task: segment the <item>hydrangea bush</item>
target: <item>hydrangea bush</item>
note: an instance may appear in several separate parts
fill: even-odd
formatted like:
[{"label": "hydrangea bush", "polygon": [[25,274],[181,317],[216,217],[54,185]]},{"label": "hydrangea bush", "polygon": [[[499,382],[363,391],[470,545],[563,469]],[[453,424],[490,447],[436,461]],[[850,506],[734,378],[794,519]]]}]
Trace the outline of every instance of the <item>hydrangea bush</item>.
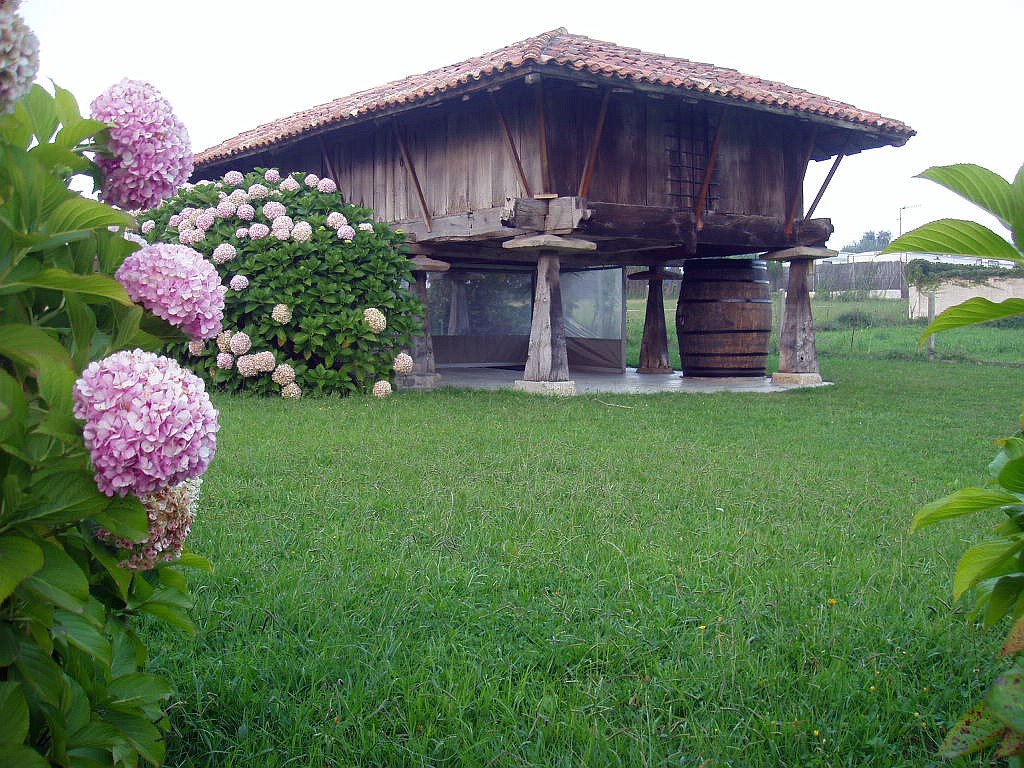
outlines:
[{"label": "hydrangea bush", "polygon": [[[274,169],[257,169],[248,173],[232,170],[219,179],[185,187],[158,208],[139,216],[141,234],[156,248],[188,247],[204,254],[228,289],[224,297],[224,331],[206,348],[175,346],[172,351],[208,382],[222,389],[295,397],[305,393],[391,392],[377,382],[390,383],[396,373],[412,368],[404,352],[418,328],[419,301],[406,288],[412,279],[408,260],[401,252],[404,236],[372,220],[372,211],[346,203],[333,180],[303,173],[285,175]],[[147,282],[156,287],[163,281],[155,277]]]},{"label": "hydrangea bush", "polygon": [[[0,468],[3,492],[0,502],[0,765],[26,768],[159,765],[164,757],[165,701],[172,693],[168,681],[144,671],[148,650],[132,625],[140,613],[194,632],[187,610],[191,604],[183,569],[209,564],[182,550],[196,511],[199,477],[214,456],[218,418],[200,379],[170,359],[147,351],[215,336],[221,329],[222,295],[216,271],[199,254],[144,248],[124,235],[135,219],[125,213],[69,190],[71,175],[84,172],[106,187],[108,199],[130,200],[135,188],[126,174],[105,176],[89,157],[97,151],[114,162],[132,147],[107,142],[125,116],[111,113],[112,124],[82,117],[73,95],[57,87],[53,95],[36,85],[0,119]],[[34,57],[32,46],[25,52],[2,51],[6,62]],[[9,4],[0,9],[0,27],[13,30],[6,17]]]}]

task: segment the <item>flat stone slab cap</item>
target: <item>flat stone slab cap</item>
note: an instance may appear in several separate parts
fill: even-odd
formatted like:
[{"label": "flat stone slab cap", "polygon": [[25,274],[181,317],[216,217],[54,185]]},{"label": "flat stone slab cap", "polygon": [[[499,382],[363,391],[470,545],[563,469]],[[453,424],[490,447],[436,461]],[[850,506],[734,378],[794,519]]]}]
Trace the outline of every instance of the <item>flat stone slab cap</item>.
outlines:
[{"label": "flat stone slab cap", "polygon": [[541,234],[529,236],[522,236],[503,242],[502,247],[508,249],[538,249],[560,251],[593,251],[597,250],[597,244],[593,242],[576,238],[569,238],[552,234]]},{"label": "flat stone slab cap", "polygon": [[413,267],[414,271],[435,272],[443,272],[450,269],[450,263],[434,259],[422,254],[419,254],[409,260]]},{"label": "flat stone slab cap", "polygon": [[574,396],[577,392],[574,380],[553,382],[520,380],[515,380],[513,384],[513,389],[519,391],[531,394],[537,394],[553,396]]},{"label": "flat stone slab cap", "polygon": [[822,247],[802,246],[793,247],[763,254],[762,258],[769,260],[780,261],[787,261],[797,259],[820,259],[831,258],[838,255],[838,251]]},{"label": "flat stone slab cap", "polygon": [[633,280],[682,280],[683,276],[680,273],[662,268],[656,268],[628,275],[628,279]]},{"label": "flat stone slab cap", "polygon": [[824,383],[820,374],[810,373],[775,372],[772,376],[772,383],[778,386],[791,387],[809,387],[822,386]]},{"label": "flat stone slab cap", "polygon": [[396,377],[396,385],[399,390],[426,391],[430,391],[439,387],[442,379],[441,375],[436,373],[414,373],[406,375],[400,375]]}]

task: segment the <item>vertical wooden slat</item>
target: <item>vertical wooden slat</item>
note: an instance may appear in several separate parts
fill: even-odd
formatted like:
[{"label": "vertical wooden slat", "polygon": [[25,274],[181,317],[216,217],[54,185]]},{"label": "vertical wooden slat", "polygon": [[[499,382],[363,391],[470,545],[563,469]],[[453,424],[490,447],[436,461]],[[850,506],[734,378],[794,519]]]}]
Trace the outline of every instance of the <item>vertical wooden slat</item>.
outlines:
[{"label": "vertical wooden slat", "polygon": [[547,194],[551,192],[551,177],[548,150],[545,105],[542,81],[536,84],[536,98],[539,148],[542,176],[541,181],[542,193]]},{"label": "vertical wooden slat", "polygon": [[799,171],[799,177],[791,193],[784,230],[784,234],[788,237],[792,235],[794,227],[797,207],[802,197],[802,193],[807,167],[810,161],[816,140],[818,127],[815,123],[812,127]]},{"label": "vertical wooden slat", "polygon": [[724,127],[730,113],[723,108],[721,112],[712,145],[706,165],[704,177],[695,206],[696,228],[699,231],[703,229],[703,216],[711,183],[721,144]]},{"label": "vertical wooden slat", "polygon": [[432,231],[432,219],[409,152],[399,127],[397,119],[392,118],[392,125],[395,137],[398,143],[407,172],[414,185],[425,226],[428,232]]},{"label": "vertical wooden slat", "polygon": [[607,87],[604,92],[588,155],[580,181],[578,192],[579,197],[586,197],[589,192],[604,125],[607,114],[608,103],[612,91]]},{"label": "vertical wooden slat", "polygon": [[323,158],[324,164],[330,174],[330,178],[337,183],[339,177],[338,176],[333,159],[329,151],[322,134],[318,135],[318,139]]},{"label": "vertical wooden slat", "polygon": [[526,197],[532,197],[532,193],[521,162],[520,156],[515,144],[509,125],[501,108],[493,92],[489,92],[490,100],[503,130],[507,145],[512,157],[519,180]]}]

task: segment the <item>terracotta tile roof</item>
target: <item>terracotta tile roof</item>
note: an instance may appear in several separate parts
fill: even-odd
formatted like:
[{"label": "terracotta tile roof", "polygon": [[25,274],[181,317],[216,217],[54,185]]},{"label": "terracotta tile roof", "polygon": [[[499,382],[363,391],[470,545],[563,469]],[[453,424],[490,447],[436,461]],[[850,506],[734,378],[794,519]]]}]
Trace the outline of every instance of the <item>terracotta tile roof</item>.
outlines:
[{"label": "terracotta tile roof", "polygon": [[475,82],[503,72],[526,67],[564,68],[606,77],[675,88],[712,97],[733,99],[751,106],[787,110],[849,123],[883,134],[875,146],[903,143],[916,132],[900,121],[797,88],[708,64],[651,53],[568,33],[563,27],[452,65],[362,91],[251,129],[197,154],[196,165],[211,164],[236,155],[251,154],[294,137],[378,112],[399,109],[443,92],[471,86]]}]

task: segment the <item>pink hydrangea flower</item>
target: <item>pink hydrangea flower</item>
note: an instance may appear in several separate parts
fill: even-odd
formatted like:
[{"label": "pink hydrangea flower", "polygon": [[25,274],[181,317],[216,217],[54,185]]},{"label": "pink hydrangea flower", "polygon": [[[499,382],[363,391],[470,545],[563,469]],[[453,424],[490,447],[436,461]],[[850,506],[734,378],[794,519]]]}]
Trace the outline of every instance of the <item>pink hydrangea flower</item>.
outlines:
[{"label": "pink hydrangea flower", "polygon": [[215,224],[215,215],[211,215],[210,213],[204,211],[196,217],[196,228],[204,232],[210,229]]},{"label": "pink hydrangea flower", "polygon": [[275,368],[272,374],[272,380],[277,384],[281,386],[285,386],[295,381],[296,375],[293,367],[286,363],[282,363]]},{"label": "pink hydrangea flower", "polygon": [[297,242],[306,242],[310,240],[312,236],[312,227],[308,222],[302,221],[298,221],[294,226],[291,232],[292,238]]},{"label": "pink hydrangea flower", "polygon": [[237,361],[237,371],[244,377],[251,377],[257,375],[260,371],[256,363],[256,355],[241,355]]},{"label": "pink hydrangea flower", "polygon": [[304,184],[308,187],[312,188],[316,188],[320,180],[318,176],[314,174],[310,173],[305,176],[304,180]]},{"label": "pink hydrangea flower", "polygon": [[120,547],[128,551],[128,557],[118,565],[133,570],[150,570],[162,561],[171,562],[181,557],[185,541],[195,520],[202,479],[197,477],[139,498],[147,512],[148,524],[148,535],[144,541],[138,543],[116,537],[105,529],[99,529],[96,534],[98,540]]},{"label": "pink hydrangea flower", "polygon": [[234,189],[226,198],[237,205],[249,202],[249,194],[243,189]]},{"label": "pink hydrangea flower", "polygon": [[249,233],[249,229],[246,227],[241,227],[237,229],[236,228],[235,237],[241,239],[248,237]]},{"label": "pink hydrangea flower", "polygon": [[228,218],[236,214],[237,207],[233,202],[225,198],[224,200],[221,200],[216,209],[216,216],[219,218]]},{"label": "pink hydrangea flower", "polygon": [[275,370],[276,362],[275,357],[272,351],[263,351],[254,355],[254,363],[258,371],[263,372],[270,372]]},{"label": "pink hydrangea flower", "polygon": [[276,169],[268,169],[264,175],[265,180],[269,183],[277,183],[280,179],[280,172]]},{"label": "pink hydrangea flower", "polygon": [[293,219],[289,216],[281,214],[272,220],[272,229],[285,229],[290,230],[294,225]]},{"label": "pink hydrangea flower", "polygon": [[346,241],[350,241],[354,239],[356,234],[355,230],[351,226],[346,224],[338,228],[337,233],[338,238]]},{"label": "pink hydrangea flower", "polygon": [[217,367],[223,370],[229,370],[233,367],[234,361],[234,356],[228,353],[222,352],[217,355],[216,362]]},{"label": "pink hydrangea flower", "polygon": [[300,189],[300,185],[293,177],[289,176],[282,181],[280,185],[280,189],[287,192],[293,192]]},{"label": "pink hydrangea flower", "polygon": [[143,235],[148,234],[154,230],[155,226],[155,221],[151,219],[142,223],[140,229]]},{"label": "pink hydrangea flower", "polygon": [[35,79],[39,65],[39,42],[36,36],[17,13],[20,0],[10,0],[0,7],[0,114],[12,111],[14,103],[29,91]]},{"label": "pink hydrangea flower", "polygon": [[261,239],[270,234],[270,229],[267,225],[257,222],[250,226],[248,232],[250,239],[255,240]]},{"label": "pink hydrangea flower", "polygon": [[178,214],[176,214],[171,216],[168,222],[168,227],[178,227],[181,221],[181,216]]},{"label": "pink hydrangea flower", "polygon": [[224,301],[219,277],[215,267],[198,252],[185,246],[158,243],[144,247],[128,256],[115,274],[132,299],[159,317],[178,327],[195,341],[216,336],[222,329]]},{"label": "pink hydrangea flower", "polygon": [[244,175],[240,172],[236,170],[231,170],[224,174],[223,179],[224,183],[233,186],[241,185],[244,181]]},{"label": "pink hydrangea flower", "polygon": [[104,92],[91,103],[92,118],[111,124],[109,146],[110,155],[97,154],[95,161],[106,174],[101,196],[106,202],[128,210],[153,209],[164,199],[171,196],[192,175],[194,159],[187,130],[155,87],[143,81],[124,79]]},{"label": "pink hydrangea flower", "polygon": [[269,192],[268,188],[265,186],[259,183],[251,185],[248,189],[248,195],[251,200],[256,200],[266,198]]},{"label": "pink hydrangea flower", "polygon": [[291,236],[291,230],[284,228],[276,228],[272,230],[273,236],[277,239],[281,241],[287,241]]},{"label": "pink hydrangea flower", "polygon": [[249,281],[247,277],[243,275],[235,275],[230,279],[229,285],[232,290],[239,291],[245,290],[249,286]]},{"label": "pink hydrangea flower", "polygon": [[235,247],[228,243],[222,243],[214,249],[212,256],[213,263],[221,264],[225,263],[235,258],[237,254]]},{"label": "pink hydrangea flower", "polygon": [[321,178],[315,187],[322,193],[333,193],[337,191],[337,186],[335,182],[328,178]]},{"label": "pink hydrangea flower", "polygon": [[243,332],[237,332],[230,337],[229,346],[230,351],[237,355],[243,355],[249,351],[252,345],[250,336]]},{"label": "pink hydrangea flower", "polygon": [[284,205],[277,201],[272,201],[263,205],[262,210],[263,215],[269,220],[273,221],[280,217],[285,215],[286,209]]},{"label": "pink hydrangea flower", "polygon": [[218,416],[200,379],[171,359],[137,349],[118,352],[88,366],[74,386],[74,416],[84,422],[83,437],[93,463],[97,485],[108,496],[133,494],[140,497],[200,475],[206,470],[215,453]]},{"label": "pink hydrangea flower", "polygon": [[241,203],[236,210],[236,215],[241,219],[245,221],[252,221],[255,215],[255,210],[253,206],[247,203]]},{"label": "pink hydrangea flower", "polygon": [[182,220],[187,220],[191,219],[193,220],[198,213],[197,209],[190,207],[185,207],[180,212],[180,216]]},{"label": "pink hydrangea flower", "polygon": [[329,228],[337,230],[337,229],[348,224],[347,218],[341,212],[331,212],[327,218],[326,223]]}]

